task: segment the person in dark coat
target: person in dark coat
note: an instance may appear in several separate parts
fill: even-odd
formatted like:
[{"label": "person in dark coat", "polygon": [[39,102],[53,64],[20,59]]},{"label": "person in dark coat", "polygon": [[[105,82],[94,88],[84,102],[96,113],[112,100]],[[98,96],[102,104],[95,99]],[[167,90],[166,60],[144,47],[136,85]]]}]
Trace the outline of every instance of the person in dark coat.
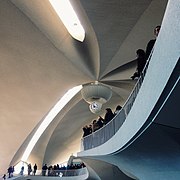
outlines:
[{"label": "person in dark coat", "polygon": [[117,105],[117,106],[114,112],[114,115],[117,115],[122,108],[120,105]]},{"label": "person in dark coat", "polygon": [[11,178],[11,175],[13,171],[13,167],[11,166],[10,165],[7,171],[8,171],[9,178]]},{"label": "person in dark coat", "polygon": [[155,39],[151,39],[148,43],[146,47],[146,59],[148,59],[149,55],[150,55],[156,41],[156,39],[159,33],[161,26],[159,25],[155,27],[154,31]]},{"label": "person in dark coat", "polygon": [[21,167],[20,175],[23,175],[24,173],[24,166]]},{"label": "person in dark coat", "polygon": [[46,176],[46,170],[48,169],[47,164],[44,164],[42,168],[42,176]]},{"label": "person in dark coat", "polygon": [[103,127],[104,121],[104,120],[100,115],[97,121],[97,123],[99,127],[99,129]]},{"label": "person in dark coat", "polygon": [[37,165],[35,164],[33,168],[33,173],[35,176],[37,169]]},{"label": "person in dark coat", "polygon": [[32,171],[32,168],[30,162],[28,165],[28,175],[30,175]]},{"label": "person in dark coat", "polygon": [[94,132],[98,130],[99,128],[99,124],[98,126],[97,120],[93,120],[92,127],[92,131]]},{"label": "person in dark coat", "polygon": [[111,121],[114,117],[114,114],[110,108],[106,108],[106,113],[104,119],[104,124],[106,124]]},{"label": "person in dark coat", "polygon": [[92,125],[91,123],[88,127],[88,135],[91,134],[92,134]]},{"label": "person in dark coat", "polygon": [[89,130],[87,125],[86,125],[82,128],[83,130],[83,137],[87,137],[85,136],[89,135]]},{"label": "person in dark coat", "polygon": [[6,174],[4,174],[2,178],[5,180],[6,178]]},{"label": "person in dark coat", "polygon": [[86,125],[82,128],[83,132],[83,138],[87,136],[92,133],[92,127],[91,123],[88,127],[88,125]]},{"label": "person in dark coat", "polygon": [[140,77],[141,74],[143,70],[146,63],[146,55],[144,50],[143,49],[139,49],[136,51],[137,57],[136,61],[137,59],[137,67],[136,71],[133,75],[132,77],[131,75],[131,77],[133,81],[136,77]]}]

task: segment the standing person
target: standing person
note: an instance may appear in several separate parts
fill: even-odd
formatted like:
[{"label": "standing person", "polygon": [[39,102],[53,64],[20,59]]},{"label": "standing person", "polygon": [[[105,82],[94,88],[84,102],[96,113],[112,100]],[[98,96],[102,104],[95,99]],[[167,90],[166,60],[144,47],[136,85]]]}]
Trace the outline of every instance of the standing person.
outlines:
[{"label": "standing person", "polygon": [[140,77],[141,74],[143,70],[146,63],[146,54],[144,50],[143,49],[139,49],[136,51],[137,57],[136,61],[137,59],[137,67],[136,71],[133,75],[132,77],[131,75],[131,77],[133,81],[136,77]]},{"label": "standing person", "polygon": [[99,129],[99,125],[97,124],[97,120],[93,120],[92,127],[92,131],[94,132],[98,130]]},{"label": "standing person", "polygon": [[86,125],[82,128],[83,130],[83,137],[85,137],[90,134],[87,133],[89,133],[88,130],[88,126]]},{"label": "standing person", "polygon": [[47,164],[44,164],[42,168],[42,176],[46,176],[46,170],[48,169]]},{"label": "standing person", "polygon": [[13,165],[12,167],[12,172],[11,177],[13,177],[14,170],[15,170]]},{"label": "standing person", "polygon": [[104,119],[104,123],[106,124],[111,121],[114,117],[114,115],[111,109],[110,108],[106,108],[106,113]]},{"label": "standing person", "polygon": [[97,121],[97,123],[99,127],[99,129],[103,127],[104,123],[104,120],[100,115]]},{"label": "standing person", "polygon": [[23,175],[24,171],[24,166],[21,167],[20,175]]},{"label": "standing person", "polygon": [[88,127],[87,132],[88,136],[90,134],[92,134],[92,125],[91,123]]},{"label": "standing person", "polygon": [[59,176],[60,172],[60,167],[58,163],[56,167],[57,167],[57,176]]},{"label": "standing person", "polygon": [[32,171],[32,168],[30,162],[28,165],[28,174],[29,176]]},{"label": "standing person", "polygon": [[155,27],[154,31],[155,39],[150,40],[147,45],[146,50],[146,59],[148,59],[149,55],[150,55],[155,43],[160,30],[161,26],[159,25]]},{"label": "standing person", "polygon": [[8,166],[10,167],[7,169],[9,177],[10,179],[11,177],[11,175],[13,170],[12,166]]},{"label": "standing person", "polygon": [[33,172],[34,176],[35,176],[37,169],[37,165],[35,164],[33,168]]},{"label": "standing person", "polygon": [[5,180],[6,178],[6,174],[4,174],[2,178]]},{"label": "standing person", "polygon": [[119,114],[117,113],[123,108],[119,105],[118,104],[114,112],[114,116],[115,115]]}]

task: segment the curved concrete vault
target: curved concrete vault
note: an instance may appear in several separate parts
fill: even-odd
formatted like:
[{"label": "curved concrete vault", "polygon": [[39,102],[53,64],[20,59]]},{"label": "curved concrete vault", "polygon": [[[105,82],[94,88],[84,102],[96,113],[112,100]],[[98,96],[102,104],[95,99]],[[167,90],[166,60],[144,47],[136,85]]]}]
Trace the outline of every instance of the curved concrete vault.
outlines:
[{"label": "curved concrete vault", "polygon": [[[83,0],[70,0],[78,15],[86,33],[85,41],[81,43],[73,39],[69,34],[60,20],[55,13],[47,0],[0,0],[0,20],[1,24],[0,33],[1,40],[0,49],[0,59],[1,65],[0,78],[1,82],[0,85],[1,99],[0,103],[1,117],[1,145],[0,150],[1,156],[0,173],[4,172],[10,164],[14,165],[20,160],[25,149],[29,141],[45,116],[57,102],[69,89],[82,84],[93,82],[97,80],[112,87],[113,93],[112,99],[103,107],[102,116],[106,107],[111,107],[113,110],[117,104],[123,105],[136,83],[129,78],[136,69],[135,55],[135,51],[139,48],[145,49],[147,43],[153,36],[153,29],[156,25],[161,24],[167,3],[167,0],[141,0],[135,3],[131,0],[112,0],[114,1],[102,0],[98,1],[94,0],[89,1]],[[91,122],[97,115],[91,114],[86,104],[79,93],[69,102],[55,118],[39,139],[29,157],[28,161],[32,163],[37,163],[40,168],[43,163],[52,164],[66,161],[71,154],[80,151],[80,141],[82,134],[81,128],[86,124]]]},{"label": "curved concrete vault", "polygon": [[[130,178],[150,180],[151,179],[161,179],[166,180],[173,179],[175,180],[180,178],[180,145],[179,141],[180,135],[180,122],[179,120],[180,114],[178,109],[180,100],[179,89],[180,91],[180,78],[179,74],[180,66],[180,56],[179,52],[180,46],[178,34],[180,31],[179,21],[176,17],[180,15],[179,10],[180,6],[171,1],[169,1],[163,20],[160,34],[159,35],[142,85],[134,102],[131,110],[127,116],[125,121],[113,137],[103,144],[94,148],[79,152],[78,157],[88,164],[96,164],[94,171],[99,173],[99,177],[103,177],[100,179],[108,179],[103,171],[99,172],[101,161],[109,163],[117,167]],[[123,177],[119,176],[119,179],[125,179],[128,177]],[[171,24],[175,24],[173,30]]]}]

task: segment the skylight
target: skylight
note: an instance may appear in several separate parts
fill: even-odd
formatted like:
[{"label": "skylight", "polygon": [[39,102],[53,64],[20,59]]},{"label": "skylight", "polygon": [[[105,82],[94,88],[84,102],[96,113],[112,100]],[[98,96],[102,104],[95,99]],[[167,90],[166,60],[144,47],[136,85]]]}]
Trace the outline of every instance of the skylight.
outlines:
[{"label": "skylight", "polygon": [[70,33],[72,37],[79,41],[83,42],[85,37],[85,31],[78,18],[72,6],[69,1],[70,0],[49,0],[49,1],[56,12],[65,26],[69,33]]},{"label": "skylight", "polygon": [[82,88],[82,85],[78,86],[77,86],[69,90],[57,103],[51,110],[47,115],[39,127],[30,141],[21,159],[21,161],[22,161],[26,162],[32,150],[39,139],[40,137],[48,126],[53,120],[55,117],[63,108]]}]

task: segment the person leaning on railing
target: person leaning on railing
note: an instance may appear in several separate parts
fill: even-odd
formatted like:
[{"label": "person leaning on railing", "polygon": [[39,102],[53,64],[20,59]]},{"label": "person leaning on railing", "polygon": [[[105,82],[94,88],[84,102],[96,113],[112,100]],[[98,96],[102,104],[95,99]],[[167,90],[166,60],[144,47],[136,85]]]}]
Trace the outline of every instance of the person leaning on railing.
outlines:
[{"label": "person leaning on railing", "polygon": [[87,136],[88,134],[88,126],[86,125],[82,128],[83,132],[83,137]]},{"label": "person leaning on railing", "polygon": [[149,55],[150,55],[155,43],[157,38],[160,31],[161,26],[159,25],[154,28],[154,33],[155,39],[151,39],[148,43],[146,47],[146,61],[148,59]]},{"label": "person leaning on railing", "polygon": [[118,104],[114,112],[114,116],[115,115],[119,114],[117,113],[123,108],[119,105]]},{"label": "person leaning on railing", "polygon": [[97,122],[97,120],[93,120],[92,127],[92,131],[94,132],[98,130],[100,128]]},{"label": "person leaning on railing", "polygon": [[83,137],[85,137],[92,133],[92,125],[91,124],[89,125],[90,126],[86,125],[82,128],[83,132]]},{"label": "person leaning on railing", "polygon": [[99,127],[98,129],[102,128],[104,124],[104,120],[100,115],[98,119],[97,118],[97,123]]},{"label": "person leaning on railing", "polygon": [[131,77],[133,81],[136,77],[140,77],[140,76],[143,70],[146,63],[146,54],[144,50],[142,49],[138,49],[136,52],[137,56],[136,61],[137,59],[137,67],[136,71],[133,75],[132,77],[131,75]]},{"label": "person leaning on railing", "polygon": [[106,108],[106,113],[104,119],[104,124],[106,124],[111,121],[114,117],[114,114],[110,108]]}]

